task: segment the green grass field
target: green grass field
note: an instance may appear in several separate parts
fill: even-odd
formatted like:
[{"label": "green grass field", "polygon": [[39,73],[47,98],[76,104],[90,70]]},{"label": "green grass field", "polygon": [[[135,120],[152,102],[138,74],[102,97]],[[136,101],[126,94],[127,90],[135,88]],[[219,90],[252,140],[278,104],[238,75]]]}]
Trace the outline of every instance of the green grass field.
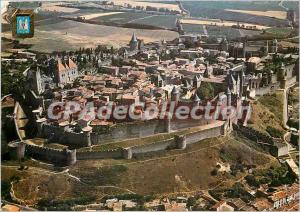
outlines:
[{"label": "green grass field", "polygon": [[[277,10],[282,11],[286,10],[282,7],[278,5],[279,1],[246,1],[240,0],[242,1],[183,1],[183,6],[187,9],[191,7],[207,8],[222,9],[226,9],[247,10],[257,10],[261,11],[270,10]],[[282,5],[290,9],[294,9],[298,8],[299,2],[297,1],[284,1]],[[178,4],[174,1],[161,1],[159,2],[174,4]]]}]

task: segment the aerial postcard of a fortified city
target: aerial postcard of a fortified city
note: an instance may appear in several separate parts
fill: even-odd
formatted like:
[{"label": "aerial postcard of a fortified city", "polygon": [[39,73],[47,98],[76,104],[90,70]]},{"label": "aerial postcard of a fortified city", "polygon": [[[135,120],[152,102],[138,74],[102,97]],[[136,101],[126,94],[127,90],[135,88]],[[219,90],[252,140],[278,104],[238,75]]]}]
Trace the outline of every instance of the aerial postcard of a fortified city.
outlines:
[{"label": "aerial postcard of a fortified city", "polygon": [[299,1],[278,0],[197,0],[192,1],[144,0],[75,0],[69,1],[1,0],[1,211],[219,211],[299,211],[299,15]]}]

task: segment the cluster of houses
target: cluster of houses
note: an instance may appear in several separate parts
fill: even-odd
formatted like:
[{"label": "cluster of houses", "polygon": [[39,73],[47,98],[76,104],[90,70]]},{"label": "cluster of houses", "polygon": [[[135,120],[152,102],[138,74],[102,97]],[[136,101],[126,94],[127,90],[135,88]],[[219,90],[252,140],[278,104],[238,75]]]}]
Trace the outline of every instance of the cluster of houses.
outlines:
[{"label": "cluster of houses", "polygon": [[261,187],[254,192],[250,191],[249,195],[256,197],[253,201],[246,202],[240,198],[229,198],[219,201],[213,198],[209,195],[202,192],[192,195],[185,195],[169,197],[157,198],[154,197],[145,202],[141,202],[134,198],[129,200],[120,198],[111,198],[99,203],[87,205],[79,205],[74,207],[75,210],[108,210],[112,211],[137,210],[162,211],[214,211],[294,211],[298,210],[299,204],[299,185],[295,183],[291,185],[279,187],[274,191],[270,192],[265,187]]}]

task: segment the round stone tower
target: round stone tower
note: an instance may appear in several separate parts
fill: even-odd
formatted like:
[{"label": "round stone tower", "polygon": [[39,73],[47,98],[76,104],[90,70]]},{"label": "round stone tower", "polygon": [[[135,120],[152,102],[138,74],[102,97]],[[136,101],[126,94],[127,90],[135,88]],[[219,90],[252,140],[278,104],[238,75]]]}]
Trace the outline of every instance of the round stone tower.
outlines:
[{"label": "round stone tower", "polygon": [[123,151],[123,152],[122,155],[123,153],[123,158],[126,159],[132,159],[132,150],[129,146],[128,148],[124,148]]},{"label": "round stone tower", "polygon": [[179,96],[180,94],[177,88],[175,87],[177,86],[174,86],[171,92],[171,101],[175,101],[177,103],[179,100]]},{"label": "round stone tower", "polygon": [[186,147],[186,136],[184,135],[175,135],[174,139],[176,144],[176,148],[179,149],[185,149]]}]

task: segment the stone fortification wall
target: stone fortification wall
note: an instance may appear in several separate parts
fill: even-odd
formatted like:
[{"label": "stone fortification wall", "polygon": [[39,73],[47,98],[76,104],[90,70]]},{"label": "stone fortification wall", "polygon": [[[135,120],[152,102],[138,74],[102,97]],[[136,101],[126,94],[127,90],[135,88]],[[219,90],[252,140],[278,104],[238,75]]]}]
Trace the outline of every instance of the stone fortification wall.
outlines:
[{"label": "stone fortification wall", "polygon": [[188,144],[192,144],[201,140],[209,138],[216,137],[222,135],[224,135],[224,124],[220,126],[211,127],[213,128],[205,129],[200,131],[187,134],[186,135],[186,143]]},{"label": "stone fortification wall", "polygon": [[141,154],[143,153],[159,151],[168,149],[172,149],[176,148],[176,143],[174,138],[173,138],[165,140],[156,142],[154,142],[154,143],[131,147],[133,156],[134,155],[137,154]]},{"label": "stone fortification wall", "polygon": [[102,143],[106,141],[134,138],[140,138],[152,135],[159,133],[167,132],[167,125],[165,120],[151,120],[147,121],[143,121],[128,123],[118,124],[112,127],[111,127],[110,131],[105,134],[99,134],[95,132],[91,132],[91,143],[94,145]]},{"label": "stone fortification wall", "polygon": [[[16,117],[14,117],[14,122],[16,131],[19,139],[22,140],[23,140],[23,139],[25,135],[21,134],[20,131],[19,127],[18,126],[18,122]],[[21,106],[20,106],[19,102],[16,102],[14,108],[14,114],[18,114],[19,112],[17,111],[21,110]]]},{"label": "stone fortification wall", "polygon": [[185,149],[186,145],[201,141],[202,140],[208,138],[224,135],[225,131],[224,129],[226,122],[222,122],[215,125],[209,128],[201,129],[198,131],[184,135],[178,136],[168,139],[147,144],[141,145],[132,146],[127,148],[119,148],[119,149],[100,151],[102,150],[96,151],[94,150],[82,152],[77,152],[77,160],[96,159],[119,158],[131,159],[133,156],[151,152],[155,152],[170,149]]},{"label": "stone fortification wall", "polygon": [[237,125],[233,125],[233,129],[241,133],[246,137],[251,140],[255,141],[255,142],[267,145],[273,145],[274,143],[274,141],[272,137],[263,133],[260,132],[250,127],[248,127]]},{"label": "stone fortification wall", "polygon": [[284,81],[277,81],[277,76],[275,75],[272,76],[272,83],[265,87],[261,87],[257,88],[251,90],[249,95],[254,98],[256,96],[262,96],[268,94],[274,93],[275,91],[281,87],[288,87],[296,83],[297,81],[297,77],[293,75],[294,71],[294,64],[292,65],[286,66],[286,80]]},{"label": "stone fortification wall", "polygon": [[25,154],[34,158],[38,158],[39,160],[43,160],[45,161],[63,165],[71,165],[75,163],[76,163],[76,150],[71,150],[65,149],[61,150],[53,149],[50,148],[26,144],[25,150]]},{"label": "stone fortification wall", "polygon": [[70,145],[79,147],[83,147],[90,146],[90,139],[88,135],[88,134],[82,132],[80,133],[71,132],[65,131],[66,130],[62,127],[49,125],[50,124],[42,124],[41,130],[42,130],[41,136],[43,137],[50,138],[54,141],[58,143]]},{"label": "stone fortification wall", "polygon": [[169,149],[185,149],[187,145],[195,143],[200,141],[204,139],[215,137],[222,135],[226,134],[225,133],[224,129],[226,122],[222,122],[224,123],[219,123],[214,126],[205,129],[201,129],[198,131],[190,133],[180,136],[176,136],[173,138],[148,144],[137,146],[135,146],[131,147],[133,155],[164,150]]},{"label": "stone fortification wall", "polygon": [[274,93],[280,86],[280,83],[278,82],[271,84],[265,87],[262,87],[254,89],[255,93],[254,91],[254,96],[251,97],[258,96],[262,96],[268,94]]},{"label": "stone fortification wall", "polygon": [[252,141],[259,146],[259,147],[268,152],[272,155],[276,157],[277,157],[288,154],[288,146],[280,139],[275,139],[272,137],[268,135],[262,133],[250,127],[248,127],[237,125],[233,125],[233,129],[240,133],[247,138]]},{"label": "stone fortification wall", "polygon": [[210,120],[206,120],[202,119],[198,120],[184,119],[180,120],[171,120],[170,123],[170,130],[173,131],[179,130],[181,129],[195,127],[205,125],[210,123]]},{"label": "stone fortification wall", "polygon": [[77,152],[77,159],[80,160],[95,159],[99,159],[116,158],[123,158],[123,149],[119,148],[121,149],[110,150],[102,151],[91,151]]},{"label": "stone fortification wall", "polygon": [[295,76],[293,76],[295,72],[294,73],[295,64],[291,64],[289,65],[285,65],[286,75],[287,78],[289,79],[293,77]]},{"label": "stone fortification wall", "polygon": [[291,78],[289,78],[286,82],[286,86],[289,87],[293,85],[297,82],[297,77],[295,76]]},{"label": "stone fortification wall", "polygon": [[40,137],[44,137],[52,140],[58,143],[69,145],[75,147],[86,147],[91,145],[95,145],[107,142],[115,141],[119,141],[123,139],[137,138],[141,138],[153,135],[160,133],[166,133],[172,131],[176,131],[188,128],[196,127],[205,125],[210,123],[209,121],[201,120],[151,120],[147,121],[140,121],[129,123],[116,124],[116,125],[111,127],[107,133],[98,133],[93,131],[90,133],[78,133],[67,131],[66,128],[67,127],[55,126],[45,123],[38,123],[39,135]]},{"label": "stone fortification wall", "polygon": [[[172,138],[147,144],[109,150],[102,151],[100,150],[89,150],[80,152],[76,152],[76,150],[66,150],[68,149],[60,150],[53,149],[32,145],[26,145],[26,154],[33,157],[43,160],[61,164],[69,165],[73,164],[78,160],[98,159],[117,158],[131,159],[134,155],[138,155],[150,152],[153,152],[170,149],[185,149],[186,145],[198,142],[204,139],[219,136],[225,134],[225,126],[226,122],[220,122],[212,126],[207,127],[203,127],[195,132],[189,133],[185,135],[176,136]],[[51,130],[57,130],[54,126]]]},{"label": "stone fortification wall", "polygon": [[129,123],[119,124],[111,128],[110,132],[106,134],[99,134],[95,132],[91,132],[91,141],[92,145],[100,144],[106,141],[110,141],[115,140],[119,141],[120,139],[141,138],[149,136],[160,133],[164,133],[172,131],[176,131],[181,130],[187,128],[195,127],[204,125],[210,122],[203,120],[170,120],[172,121],[164,120],[151,120],[149,121],[144,121]]}]

